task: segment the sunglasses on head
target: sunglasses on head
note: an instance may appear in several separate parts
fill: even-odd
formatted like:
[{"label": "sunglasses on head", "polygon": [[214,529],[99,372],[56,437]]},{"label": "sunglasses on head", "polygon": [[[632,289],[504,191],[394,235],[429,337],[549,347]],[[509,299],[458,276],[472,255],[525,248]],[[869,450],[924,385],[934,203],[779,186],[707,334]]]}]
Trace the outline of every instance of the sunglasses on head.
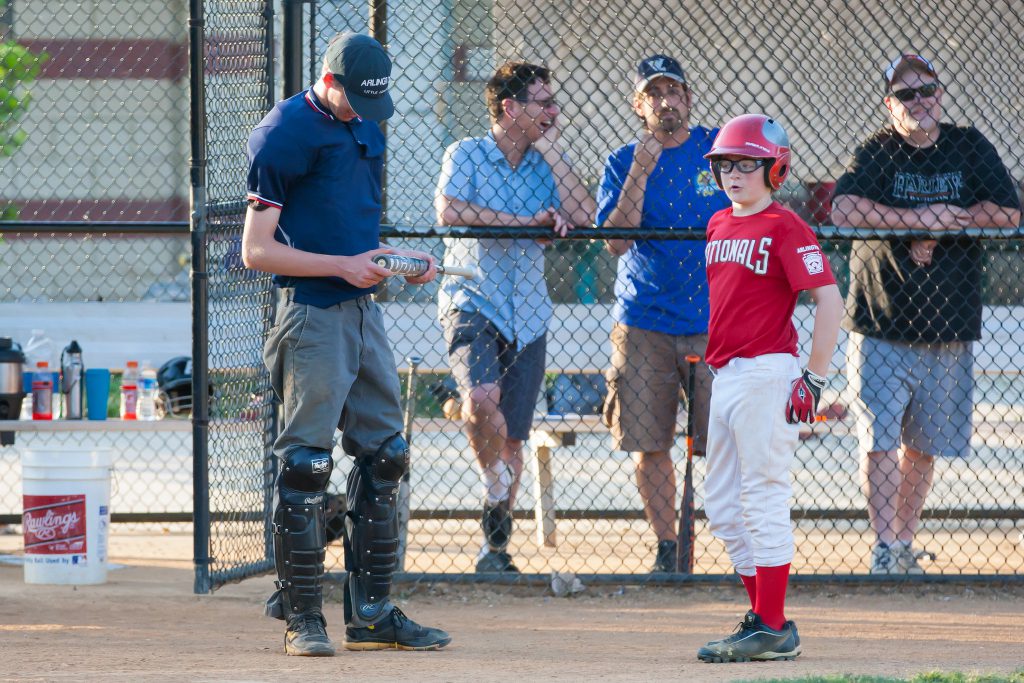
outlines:
[{"label": "sunglasses on head", "polygon": [[894,90],[890,93],[901,102],[909,102],[914,100],[918,94],[923,98],[931,97],[935,95],[939,87],[939,83],[930,83],[914,88],[902,88],[898,90]]},{"label": "sunglasses on head", "polygon": [[743,158],[735,161],[726,159],[719,159],[712,162],[713,167],[721,173],[731,173],[735,167],[740,172],[746,174],[752,173],[763,166],[767,163],[766,159]]}]

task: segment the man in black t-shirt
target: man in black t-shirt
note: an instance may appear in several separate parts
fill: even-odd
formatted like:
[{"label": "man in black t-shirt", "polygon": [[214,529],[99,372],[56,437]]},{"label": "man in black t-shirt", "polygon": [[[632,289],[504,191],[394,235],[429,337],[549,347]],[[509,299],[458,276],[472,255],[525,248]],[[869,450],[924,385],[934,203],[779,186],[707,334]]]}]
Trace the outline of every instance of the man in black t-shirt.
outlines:
[{"label": "man in black t-shirt", "polygon": [[962,236],[963,227],[1016,227],[1022,214],[1013,181],[992,144],[974,127],[941,123],[943,90],[933,64],[919,55],[903,54],[885,69],[885,101],[892,123],[862,142],[836,188],[832,217],[836,225],[933,232],[932,238],[855,241],[850,258],[851,283],[843,326],[850,332],[847,354],[849,382],[857,395],[854,406],[861,449],[863,485],[872,526],[878,537],[872,552],[871,573],[923,573],[911,546],[934,472],[934,457],[966,457],[970,448],[973,377],[972,343],[981,337],[981,279],[983,250],[980,241]]}]

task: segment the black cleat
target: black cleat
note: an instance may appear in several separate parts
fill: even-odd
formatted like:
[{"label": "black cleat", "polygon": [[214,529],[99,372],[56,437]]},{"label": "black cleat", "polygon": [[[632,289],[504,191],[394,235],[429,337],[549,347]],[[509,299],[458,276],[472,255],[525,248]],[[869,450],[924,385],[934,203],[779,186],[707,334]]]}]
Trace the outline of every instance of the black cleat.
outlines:
[{"label": "black cleat", "polygon": [[520,573],[520,570],[515,566],[509,553],[502,551],[496,551],[490,550],[478,559],[475,570],[478,573],[488,573],[492,572],[511,573]]},{"label": "black cleat", "polygon": [[677,542],[670,540],[664,540],[658,542],[655,562],[651,570],[652,573],[676,573],[676,568]]},{"label": "black cleat", "polygon": [[759,616],[752,611],[748,611],[736,631],[725,639],[709,642],[697,652],[697,656],[702,661],[711,663],[794,660],[801,652],[799,635],[794,621],[787,621],[778,632],[764,625]]},{"label": "black cleat", "polygon": [[452,641],[450,635],[443,630],[422,626],[412,621],[398,608],[394,607],[388,616],[378,623],[365,627],[347,626],[345,650],[378,650],[387,649],[410,650],[436,650],[444,647]]},{"label": "black cleat", "polygon": [[327,636],[325,619],[321,613],[313,611],[298,615],[288,620],[288,625],[285,637],[285,654],[295,656],[335,656],[335,647]]}]

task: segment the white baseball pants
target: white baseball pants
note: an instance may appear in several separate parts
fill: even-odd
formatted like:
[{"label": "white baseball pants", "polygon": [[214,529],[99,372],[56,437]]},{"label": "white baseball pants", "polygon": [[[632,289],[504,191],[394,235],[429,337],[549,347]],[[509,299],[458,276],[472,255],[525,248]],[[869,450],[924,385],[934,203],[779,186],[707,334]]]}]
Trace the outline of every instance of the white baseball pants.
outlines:
[{"label": "white baseball pants", "polygon": [[736,358],[715,372],[711,399],[705,486],[705,509],[712,534],[723,541],[736,571],[744,575],[754,575],[756,566],[780,566],[791,562],[794,552],[790,507],[791,488],[790,471],[799,438],[799,425],[786,423],[785,409],[793,381],[802,374],[797,358],[788,354],[768,354],[752,358]]}]

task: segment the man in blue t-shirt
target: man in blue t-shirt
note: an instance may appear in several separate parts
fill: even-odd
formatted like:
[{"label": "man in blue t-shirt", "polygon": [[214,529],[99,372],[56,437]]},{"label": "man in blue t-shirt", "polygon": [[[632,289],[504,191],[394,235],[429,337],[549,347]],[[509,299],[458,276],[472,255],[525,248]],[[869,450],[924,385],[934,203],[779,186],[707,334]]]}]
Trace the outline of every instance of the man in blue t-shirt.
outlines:
[{"label": "man in blue t-shirt", "polygon": [[448,633],[411,622],[388,598],[397,561],[398,529],[395,498],[410,457],[403,433],[398,375],[379,306],[370,298],[377,284],[392,273],[372,261],[380,253],[401,253],[429,260],[431,266],[423,276],[405,278],[414,285],[429,282],[437,272],[430,255],[379,247],[384,137],[377,123],[395,111],[388,90],[392,63],[381,45],[369,36],[347,33],[335,37],[326,49],[320,80],[307,90],[277,104],[249,136],[248,208],[242,240],[242,257],[246,267],[274,274],[277,293],[275,319],[264,347],[264,359],[281,406],[280,430],[273,448],[278,460],[277,497],[272,529],[279,588],[267,602],[267,614],[287,621],[285,652],[290,655],[329,656],[335,653],[322,611],[322,585],[326,544],[325,493],[331,473],[335,429],[342,429],[342,447],[355,461],[348,477],[345,555],[348,577],[344,593],[347,650],[437,649],[451,642]]},{"label": "man in blue t-shirt", "polygon": [[[646,513],[659,542],[653,572],[674,572],[676,567],[675,497],[676,485],[670,450],[674,440],[680,389],[687,386],[689,368],[685,358],[689,354],[705,355],[709,309],[704,257],[704,239],[674,240],[607,240],[608,250],[620,257],[615,288],[614,326],[611,335],[613,349],[604,414],[617,449],[634,452],[637,463],[637,482]],[[607,161],[599,191],[597,225],[612,227],[667,228],[702,232],[714,212],[731,205],[724,192],[719,190],[703,156],[710,150],[717,130],[688,126],[692,95],[679,61],[664,55],[654,55],[641,61],[634,77],[633,109],[646,126],[638,141],[614,151]],[[704,454],[712,380],[704,362],[697,365],[694,396],[687,396],[688,407],[695,415],[694,453]]]}]

